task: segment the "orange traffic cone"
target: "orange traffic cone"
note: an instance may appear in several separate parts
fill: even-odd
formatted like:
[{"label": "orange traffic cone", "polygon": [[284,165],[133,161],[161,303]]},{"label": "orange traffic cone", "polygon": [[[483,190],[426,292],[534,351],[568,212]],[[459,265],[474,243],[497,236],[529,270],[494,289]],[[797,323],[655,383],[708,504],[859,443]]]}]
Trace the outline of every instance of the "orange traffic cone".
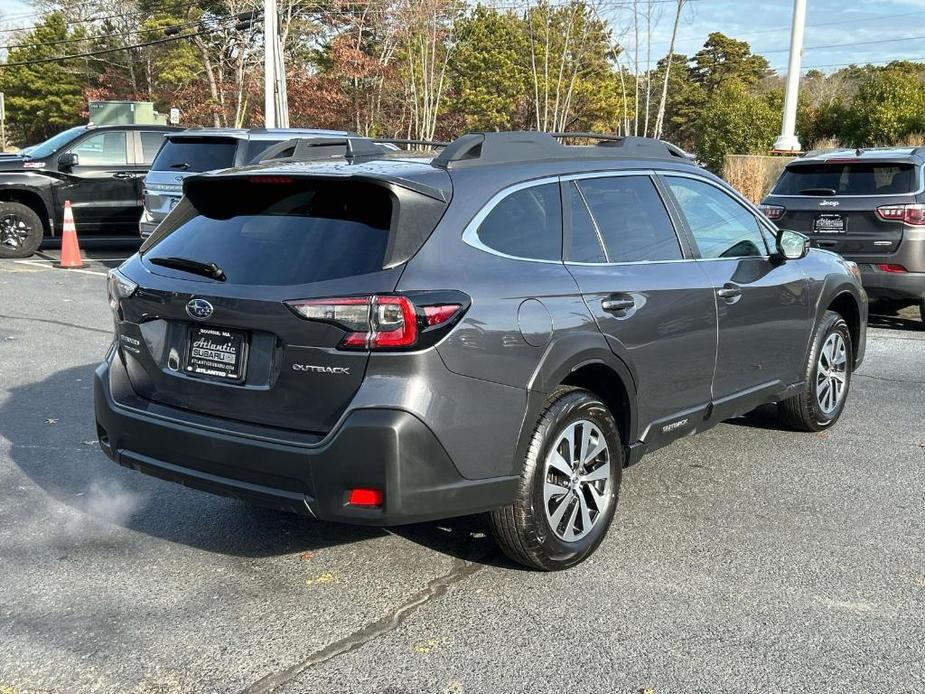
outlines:
[{"label": "orange traffic cone", "polygon": [[64,212],[61,254],[60,262],[54,264],[56,267],[66,269],[76,269],[83,268],[84,264],[82,260],[70,201],[66,200],[64,204]]}]

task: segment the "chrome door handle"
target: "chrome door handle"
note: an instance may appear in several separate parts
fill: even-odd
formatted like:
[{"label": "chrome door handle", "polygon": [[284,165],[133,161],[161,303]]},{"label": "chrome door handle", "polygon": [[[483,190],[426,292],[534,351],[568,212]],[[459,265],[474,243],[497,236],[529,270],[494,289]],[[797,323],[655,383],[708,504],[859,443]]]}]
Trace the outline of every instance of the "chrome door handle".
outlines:
[{"label": "chrome door handle", "polygon": [[716,295],[728,301],[735,300],[741,297],[742,293],[741,289],[734,285],[728,284],[716,291]]},{"label": "chrome door handle", "polygon": [[623,312],[635,307],[635,301],[631,298],[616,298],[613,297],[602,300],[601,305],[604,311],[611,312]]}]

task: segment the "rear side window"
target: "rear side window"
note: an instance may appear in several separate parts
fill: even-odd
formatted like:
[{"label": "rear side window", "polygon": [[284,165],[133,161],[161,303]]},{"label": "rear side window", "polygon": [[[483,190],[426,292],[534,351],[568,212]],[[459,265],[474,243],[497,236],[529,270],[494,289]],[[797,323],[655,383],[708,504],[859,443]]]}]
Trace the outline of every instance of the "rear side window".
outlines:
[{"label": "rear side window", "polygon": [[188,138],[167,139],[153,162],[151,171],[203,172],[232,167],[235,162],[235,154],[237,146],[237,141],[233,139],[204,138],[200,139]]},{"label": "rear side window", "polygon": [[581,179],[577,185],[591,213],[604,246],[607,263],[678,260],[682,258],[681,248],[671,220],[652,180],[646,176],[619,176],[617,177]]},{"label": "rear side window", "polygon": [[589,212],[583,197],[575,182],[568,182],[566,186],[571,225],[566,252],[566,258],[571,261],[581,263],[607,263],[607,258],[604,251],[604,245],[599,232]]},{"label": "rear side window", "polygon": [[144,258],[177,257],[216,264],[224,270],[228,283],[248,285],[297,285],[381,271],[390,236],[394,200],[388,190],[375,184],[331,182],[297,182],[290,184],[265,184],[219,181],[217,186],[192,201],[198,213],[142,251]]},{"label": "rear side window", "polygon": [[822,163],[793,166],[784,170],[772,193],[780,195],[891,195],[912,193],[916,188],[915,168],[912,164],[896,163]]},{"label": "rear side window", "polygon": [[755,215],[732,197],[717,187],[698,180],[667,175],[665,180],[677,200],[703,258],[734,258],[766,255],[767,250],[761,228]]},{"label": "rear side window", "polygon": [[283,140],[268,140],[262,139],[260,140],[250,140],[248,143],[244,161],[247,163],[252,163],[260,155],[272,146],[279,144]]},{"label": "rear side window", "polygon": [[153,131],[142,131],[140,134],[144,164],[149,165],[152,163],[159,149],[164,141],[164,133]]},{"label": "rear side window", "polygon": [[562,236],[560,191],[557,182],[525,188],[511,193],[497,204],[485,218],[478,229],[478,237],[485,246],[505,254],[519,258],[557,261],[561,259],[561,240]]}]

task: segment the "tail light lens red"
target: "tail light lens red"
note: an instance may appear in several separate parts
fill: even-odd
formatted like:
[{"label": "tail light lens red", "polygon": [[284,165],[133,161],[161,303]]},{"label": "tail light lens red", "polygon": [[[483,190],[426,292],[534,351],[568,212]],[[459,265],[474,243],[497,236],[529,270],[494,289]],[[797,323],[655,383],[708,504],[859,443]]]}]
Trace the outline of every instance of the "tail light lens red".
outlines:
[{"label": "tail light lens red", "polygon": [[347,332],[339,344],[339,349],[371,350],[406,349],[427,346],[420,341],[422,333],[434,334],[442,328],[448,328],[460,316],[468,302],[450,303],[429,303],[417,305],[406,295],[371,295],[369,296],[300,300],[287,302],[288,307],[304,319],[333,323]]},{"label": "tail light lens red", "polygon": [[925,226],[925,205],[916,203],[912,204],[889,205],[876,208],[876,214],[882,219],[888,221],[900,221],[912,226]]},{"label": "tail light lens red", "polygon": [[907,269],[903,266],[898,264],[881,264],[878,266],[881,271],[889,273],[906,273]]},{"label": "tail light lens red", "polygon": [[786,210],[783,206],[762,204],[758,206],[760,210],[769,220],[779,220],[784,214]]}]

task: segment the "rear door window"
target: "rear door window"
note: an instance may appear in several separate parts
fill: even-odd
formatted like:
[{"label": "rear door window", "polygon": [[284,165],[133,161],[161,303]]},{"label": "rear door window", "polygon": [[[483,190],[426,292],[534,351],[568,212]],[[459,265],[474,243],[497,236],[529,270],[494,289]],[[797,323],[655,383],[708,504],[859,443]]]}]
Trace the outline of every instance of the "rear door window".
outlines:
[{"label": "rear door window", "polygon": [[755,215],[731,196],[717,187],[700,180],[666,175],[665,180],[678,203],[703,258],[733,258],[767,255],[767,249],[760,225]]},{"label": "rear door window", "polygon": [[154,160],[157,153],[164,141],[164,133],[155,131],[143,131],[138,134],[140,134],[142,149],[142,163],[149,166]]},{"label": "rear door window", "polygon": [[648,176],[618,176],[612,177],[581,179],[577,184],[583,198],[589,208],[604,246],[607,262],[653,262],[682,259],[682,253],[679,241],[668,213],[654,184]]},{"label": "rear door window", "polygon": [[151,167],[151,171],[203,172],[234,167],[237,139],[200,138],[177,138],[167,140],[155,158]]},{"label": "rear door window", "polygon": [[562,218],[560,194],[558,182],[528,187],[515,191],[496,204],[478,227],[478,238],[484,245],[503,254],[519,258],[542,260],[561,260]]},{"label": "rear door window", "polygon": [[915,169],[913,164],[897,163],[829,163],[803,164],[785,169],[772,192],[778,195],[818,195],[822,196],[849,195],[896,195],[912,193],[916,188]]},{"label": "rear door window", "polygon": [[188,198],[198,213],[161,236],[143,250],[143,258],[177,257],[219,265],[230,284],[259,285],[297,285],[381,271],[390,236],[393,201],[388,189],[372,184],[345,184],[341,182],[306,182],[297,180],[289,184],[258,184],[245,181],[219,181],[206,193]]},{"label": "rear door window", "polygon": [[250,140],[248,143],[244,161],[246,163],[250,163],[254,162],[256,158],[272,146],[279,144],[282,140],[278,139],[274,140],[259,139],[261,140]]}]

